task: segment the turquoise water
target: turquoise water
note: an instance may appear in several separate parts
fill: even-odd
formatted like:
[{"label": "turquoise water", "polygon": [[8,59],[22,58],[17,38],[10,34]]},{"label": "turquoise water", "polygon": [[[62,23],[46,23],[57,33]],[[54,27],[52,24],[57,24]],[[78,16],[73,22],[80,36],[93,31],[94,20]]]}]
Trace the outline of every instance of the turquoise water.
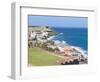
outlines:
[{"label": "turquoise water", "polygon": [[53,30],[59,33],[54,39],[55,40],[57,40],[64,41],[70,45],[75,46],[82,48],[82,49],[87,51],[88,49],[88,29],[86,28],[62,28],[58,27],[60,28],[54,27],[56,28],[52,28]]}]

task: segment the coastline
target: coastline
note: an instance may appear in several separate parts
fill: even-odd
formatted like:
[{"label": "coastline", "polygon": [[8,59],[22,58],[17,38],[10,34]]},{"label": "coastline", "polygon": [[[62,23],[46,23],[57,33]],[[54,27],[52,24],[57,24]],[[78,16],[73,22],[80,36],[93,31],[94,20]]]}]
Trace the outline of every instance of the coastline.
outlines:
[{"label": "coastline", "polygon": [[[55,42],[55,41],[58,41],[59,43],[62,43],[66,45],[67,48],[68,46],[71,47],[73,49],[73,48],[75,49],[81,53],[81,55],[77,55],[77,57],[75,57],[71,55],[70,57],[68,54],[66,57],[64,57],[64,61],[67,60],[68,63],[69,61],[73,61],[74,59],[78,59],[79,60],[79,58],[78,57],[82,56],[85,59],[88,60],[88,54],[87,54],[87,50],[85,50],[78,46],[75,46],[68,43],[66,41],[57,39],[55,40],[56,37],[59,37],[59,35],[62,35],[63,33],[58,33],[58,35],[54,35],[49,37],[49,40],[51,40]],[[67,57],[67,59],[66,58]],[[64,63],[66,63],[64,62]],[[86,62],[87,62],[87,61]]]},{"label": "coastline", "polygon": [[63,27],[53,27],[55,28],[52,27],[55,32],[56,30],[59,34],[55,37],[55,40],[58,40],[62,41],[62,40],[66,42],[66,43],[71,45],[74,46],[82,48],[84,50],[88,51],[88,45],[87,47],[88,43],[88,29],[86,28],[80,28],[74,27],[76,28],[72,27],[65,27],[67,28]]},{"label": "coastline", "polygon": [[74,46],[67,43],[66,41],[62,40],[63,41],[59,40],[55,40],[55,37],[59,37],[57,36],[63,33],[59,33],[58,35],[54,35],[49,37],[49,38],[46,39],[54,41],[64,42],[65,45],[69,45],[69,46],[78,50],[79,51],[86,57],[89,55],[85,53],[87,53],[87,50],[85,50],[78,46]]},{"label": "coastline", "polygon": [[29,28],[29,37],[28,44],[29,48],[33,48],[35,47],[40,48],[46,52],[50,53],[48,54],[53,53],[54,55],[55,56],[63,58],[62,60],[59,60],[55,62],[61,65],[66,65],[81,64],[87,64],[88,62],[88,54],[85,54],[88,52],[86,51],[80,47],[72,45],[68,43],[64,40],[60,40],[56,38],[60,36],[58,35],[63,35],[63,33],[56,32],[56,31],[48,27],[43,26],[41,27],[32,27],[31,30]]}]

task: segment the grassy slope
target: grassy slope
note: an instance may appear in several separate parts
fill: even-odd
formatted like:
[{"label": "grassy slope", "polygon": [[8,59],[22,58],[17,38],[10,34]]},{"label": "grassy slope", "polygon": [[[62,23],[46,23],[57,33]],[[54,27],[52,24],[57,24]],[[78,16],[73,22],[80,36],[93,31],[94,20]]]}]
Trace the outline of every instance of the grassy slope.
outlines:
[{"label": "grassy slope", "polygon": [[28,56],[29,60],[28,58],[29,62],[28,60],[29,64],[30,64],[34,66],[43,66],[56,65],[56,61],[60,59],[61,59],[61,58],[51,55],[47,53],[43,50],[37,49],[39,48],[29,48],[29,55],[28,53],[29,58]]}]

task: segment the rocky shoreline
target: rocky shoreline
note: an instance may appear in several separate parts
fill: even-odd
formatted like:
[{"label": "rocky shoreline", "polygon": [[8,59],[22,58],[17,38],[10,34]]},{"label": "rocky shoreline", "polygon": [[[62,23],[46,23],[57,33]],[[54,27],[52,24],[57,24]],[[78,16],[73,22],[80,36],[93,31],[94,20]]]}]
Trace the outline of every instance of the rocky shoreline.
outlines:
[{"label": "rocky shoreline", "polygon": [[42,27],[38,27],[32,28],[34,27],[29,27],[29,31],[28,38],[29,36],[28,41],[28,46],[31,47],[38,47],[43,49],[49,52],[55,53],[57,55],[62,57],[64,59],[56,61],[57,64],[64,65],[69,65],[82,64],[86,64],[88,63],[88,59],[87,55],[83,52],[81,48],[75,47],[68,44],[63,41],[56,40],[52,40],[52,36],[59,34],[55,32],[51,29],[48,27],[44,26]]}]

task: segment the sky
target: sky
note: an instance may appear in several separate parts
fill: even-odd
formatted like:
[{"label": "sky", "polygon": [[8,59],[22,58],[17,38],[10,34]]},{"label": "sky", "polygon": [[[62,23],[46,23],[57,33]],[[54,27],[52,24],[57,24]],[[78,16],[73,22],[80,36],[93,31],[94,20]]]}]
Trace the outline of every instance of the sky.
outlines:
[{"label": "sky", "polygon": [[69,28],[67,27],[80,28],[87,28],[88,24],[88,18],[86,17],[73,17],[65,16],[67,17],[63,16],[45,16],[33,15],[29,15],[28,18],[28,26],[45,26],[58,27],[62,27]]}]

